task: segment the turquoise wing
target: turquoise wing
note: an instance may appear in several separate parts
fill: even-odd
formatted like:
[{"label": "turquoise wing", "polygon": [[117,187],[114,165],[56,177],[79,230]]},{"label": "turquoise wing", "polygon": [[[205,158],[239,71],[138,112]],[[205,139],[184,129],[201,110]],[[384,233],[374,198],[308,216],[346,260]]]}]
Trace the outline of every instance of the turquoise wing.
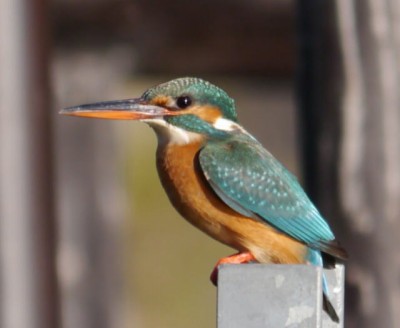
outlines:
[{"label": "turquoise wing", "polygon": [[222,141],[211,141],[199,152],[199,161],[205,177],[216,194],[229,206],[243,215],[264,221],[282,232],[306,244],[311,247],[325,252],[340,258],[346,258],[346,253],[337,243],[331,229],[306,194],[295,177],[259,143],[251,137],[243,134],[238,134]]}]

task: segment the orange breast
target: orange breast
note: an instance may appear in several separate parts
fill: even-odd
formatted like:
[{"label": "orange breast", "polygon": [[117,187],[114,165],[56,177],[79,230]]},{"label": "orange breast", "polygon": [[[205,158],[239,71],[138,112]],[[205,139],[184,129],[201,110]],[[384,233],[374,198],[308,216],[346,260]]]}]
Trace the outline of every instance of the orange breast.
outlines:
[{"label": "orange breast", "polygon": [[213,191],[203,175],[197,157],[202,143],[194,143],[186,145],[175,145],[159,146],[157,153],[157,167],[162,184],[171,202],[180,214],[191,223],[215,239],[240,251],[250,251],[260,263],[303,263],[307,249],[303,244],[283,234],[266,224],[244,216],[238,213],[225,204]]}]

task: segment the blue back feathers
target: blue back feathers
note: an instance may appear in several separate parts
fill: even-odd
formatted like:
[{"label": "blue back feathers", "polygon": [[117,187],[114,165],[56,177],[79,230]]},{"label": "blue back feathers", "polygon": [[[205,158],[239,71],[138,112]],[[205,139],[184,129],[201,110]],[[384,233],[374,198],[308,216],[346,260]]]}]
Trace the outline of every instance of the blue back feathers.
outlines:
[{"label": "blue back feathers", "polygon": [[335,253],[334,235],[325,221],[305,193],[295,177],[288,171],[266,150],[255,139],[245,134],[237,133],[222,141],[217,140],[208,142],[201,151],[199,156],[200,164],[207,179],[212,187],[222,200],[238,212],[264,221],[288,235],[308,245],[313,248],[325,251],[329,253]]}]

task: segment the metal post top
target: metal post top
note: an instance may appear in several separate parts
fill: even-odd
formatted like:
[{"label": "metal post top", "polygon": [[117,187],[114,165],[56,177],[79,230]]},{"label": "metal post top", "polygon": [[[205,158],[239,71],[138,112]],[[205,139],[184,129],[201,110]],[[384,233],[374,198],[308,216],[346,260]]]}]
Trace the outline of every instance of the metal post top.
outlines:
[{"label": "metal post top", "polygon": [[[343,326],[344,265],[337,265],[335,269],[328,270],[308,265],[279,265],[259,264],[231,265],[220,265],[219,271],[218,290],[218,328],[254,328],[269,327],[273,328],[286,327],[328,327],[337,328]],[[334,323],[322,309],[322,273],[326,278],[330,292],[330,298],[340,318],[340,324]]]}]

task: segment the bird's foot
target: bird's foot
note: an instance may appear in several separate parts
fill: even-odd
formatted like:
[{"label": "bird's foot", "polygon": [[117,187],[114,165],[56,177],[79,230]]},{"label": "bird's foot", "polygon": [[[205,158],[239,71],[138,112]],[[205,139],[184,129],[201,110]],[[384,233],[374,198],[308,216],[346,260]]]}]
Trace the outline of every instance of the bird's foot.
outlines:
[{"label": "bird's foot", "polygon": [[210,279],[212,283],[216,286],[217,286],[218,278],[218,269],[219,265],[224,264],[239,264],[248,263],[252,261],[256,261],[255,257],[249,252],[244,252],[240,253],[234,254],[233,255],[220,259],[216,264],[210,276]]}]

